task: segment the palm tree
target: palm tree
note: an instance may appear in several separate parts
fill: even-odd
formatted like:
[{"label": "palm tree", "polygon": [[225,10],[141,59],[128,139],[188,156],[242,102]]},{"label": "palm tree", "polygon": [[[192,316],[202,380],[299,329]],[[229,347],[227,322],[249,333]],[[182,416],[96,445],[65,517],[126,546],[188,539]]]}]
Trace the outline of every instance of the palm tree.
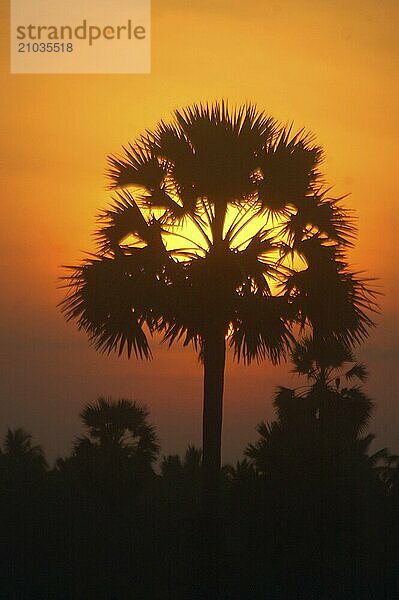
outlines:
[{"label": "palm tree", "polygon": [[[295,548],[302,568],[308,569],[313,590],[320,585],[324,588],[328,585],[331,566],[343,577],[350,557],[367,556],[375,556],[375,543],[380,535],[374,526],[377,507],[388,506],[384,499],[384,482],[386,459],[386,449],[370,455],[370,445],[375,436],[365,433],[373,404],[360,385],[367,379],[367,371],[364,365],[356,362],[353,353],[346,347],[334,340],[319,341],[307,336],[303,341],[295,346],[292,352],[294,371],[309,379],[306,385],[293,389],[279,388],[273,401],[278,416],[274,422],[258,424],[259,438],[256,443],[248,445],[245,453],[259,475],[268,497],[273,498],[271,506],[275,512],[274,521],[278,530],[273,534],[288,548]],[[290,570],[297,567],[293,556],[284,559]]]},{"label": "palm tree", "polygon": [[14,430],[8,429],[3,445],[3,450],[1,453],[1,460],[11,484],[20,482],[21,479],[31,478],[35,478],[44,474],[48,466],[41,446],[32,444],[32,435],[20,427]]},{"label": "palm tree", "polygon": [[[367,381],[368,373],[365,365],[356,361],[353,351],[343,344],[335,339],[318,340],[310,337],[306,337],[294,346],[291,356],[295,373],[306,376],[310,383],[310,389],[305,393],[310,401],[313,412],[327,432],[332,430],[333,426],[341,434],[345,434],[355,438],[364,431],[370,420],[373,403],[364,392],[360,384]],[[284,408],[283,391],[281,395],[275,401],[279,416],[283,418]],[[353,379],[357,379],[359,383],[349,386]]]},{"label": "palm tree", "polygon": [[75,453],[84,453],[89,454],[93,450],[99,450],[101,454],[110,458],[115,457],[122,457],[142,469],[150,469],[157,457],[159,450],[159,446],[155,429],[148,421],[148,411],[136,402],[126,399],[113,400],[110,398],[100,397],[95,403],[86,405],[80,414],[81,419],[83,424],[88,431],[89,437],[84,436],[78,439],[75,445]]},{"label": "palm tree", "polygon": [[333,456],[332,462],[336,463],[341,458],[344,466],[348,466],[352,457],[356,461],[367,462],[371,467],[375,457],[367,458],[366,453],[374,436],[370,434],[361,438],[370,420],[373,403],[358,384],[348,387],[340,385],[342,380],[350,381],[356,377],[361,383],[367,380],[367,370],[365,365],[356,362],[352,351],[336,339],[318,340],[310,337],[306,337],[294,346],[291,356],[295,372],[306,377],[310,384],[297,389],[279,388],[273,402],[278,419],[270,424],[260,423],[257,428],[260,438],[256,444],[250,444],[246,450],[246,454],[256,466],[258,471],[266,475],[272,470],[281,473],[291,471],[293,475],[300,473],[300,465],[308,466],[316,461],[324,464]]},{"label": "palm tree", "polygon": [[348,268],[344,251],[352,245],[355,232],[352,216],[341,205],[341,198],[330,198],[319,169],[323,154],[310,135],[302,131],[294,134],[251,104],[230,111],[225,101],[177,110],[171,123],[160,122],[156,128],[124,147],[122,156],[110,156],[109,183],[116,191],[111,204],[100,216],[97,253],[71,269],[66,282],[68,292],[62,306],[67,318],[76,321],[100,351],[151,358],[148,335],[158,332],[169,345],[181,339],[185,345],[192,343],[200,354],[204,371],[203,437],[203,481],[205,498],[216,498],[220,472],[222,413],[226,344],[233,348],[236,360],[246,363],[267,358],[275,364],[284,358],[297,330],[293,325],[311,329],[321,338],[329,335],[350,345],[366,337],[372,322],[366,311],[374,308],[374,299],[366,281]]}]

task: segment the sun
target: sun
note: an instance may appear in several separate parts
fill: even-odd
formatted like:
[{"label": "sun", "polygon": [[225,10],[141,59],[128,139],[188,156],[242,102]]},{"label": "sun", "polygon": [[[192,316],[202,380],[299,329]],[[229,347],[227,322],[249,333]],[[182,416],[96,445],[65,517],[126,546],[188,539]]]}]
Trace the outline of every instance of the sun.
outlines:
[{"label": "sun", "polygon": [[[263,241],[270,240],[273,244],[264,255],[265,264],[278,266],[274,275],[269,270],[265,275],[271,294],[275,296],[283,293],[278,274],[301,271],[307,268],[306,260],[296,251],[287,252],[287,241],[284,230],[288,218],[295,213],[295,207],[287,207],[279,213],[260,210],[256,195],[244,205],[237,202],[227,206],[223,227],[223,238],[231,251],[238,253],[246,250],[253,240],[257,238]],[[212,222],[214,218],[214,208],[205,198],[197,201],[198,208],[196,214],[183,215],[180,219],[172,218],[164,208],[155,208],[147,203],[142,189],[133,186],[131,190],[132,196],[137,198],[142,213],[148,224],[155,221],[159,222],[161,229],[161,236],[166,249],[177,262],[187,262],[196,258],[205,258],[212,247]],[[125,249],[146,247],[146,242],[137,235],[130,233],[119,244]],[[178,203],[179,197],[175,193],[172,197]]]}]

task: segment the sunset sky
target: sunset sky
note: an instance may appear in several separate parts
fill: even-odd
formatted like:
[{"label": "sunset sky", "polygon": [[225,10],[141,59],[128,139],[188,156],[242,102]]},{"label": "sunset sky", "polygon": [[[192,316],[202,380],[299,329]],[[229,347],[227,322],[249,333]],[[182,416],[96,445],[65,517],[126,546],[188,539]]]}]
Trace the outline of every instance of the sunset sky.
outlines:
[{"label": "sunset sky", "polygon": [[[377,406],[370,430],[378,434],[374,449],[388,446],[391,451],[399,452],[398,365],[399,358],[397,257],[398,205],[397,148],[398,132],[398,5],[395,0],[309,1],[219,0],[152,0],[152,70],[150,75],[9,75],[9,17],[5,2],[1,2],[1,164],[2,216],[0,224],[2,247],[0,435],[9,427],[24,426],[43,444],[50,458],[69,451],[73,437],[80,432],[78,414],[82,405],[104,395],[131,397],[147,405],[160,436],[163,453],[180,452],[190,442],[200,445],[202,389],[201,370],[193,350],[177,347],[170,351],[154,342],[151,364],[97,354],[74,324],[66,324],[56,305],[64,293],[58,289],[61,265],[77,263],[83,251],[92,250],[96,214],[110,199],[105,187],[106,156],[171,114],[172,109],[196,102],[226,98],[232,105],[250,101],[280,120],[312,131],[326,152],[325,173],[337,196],[350,193],[346,204],[357,211],[359,238],[350,256],[353,267],[379,279],[382,312],[368,342],[357,353],[371,371],[368,389]],[[297,385],[299,380],[289,373],[290,366],[272,367],[266,363],[249,367],[237,366],[228,360],[223,444],[225,460],[236,460],[247,442],[254,439],[256,423],[272,417],[271,398],[276,384]]]}]

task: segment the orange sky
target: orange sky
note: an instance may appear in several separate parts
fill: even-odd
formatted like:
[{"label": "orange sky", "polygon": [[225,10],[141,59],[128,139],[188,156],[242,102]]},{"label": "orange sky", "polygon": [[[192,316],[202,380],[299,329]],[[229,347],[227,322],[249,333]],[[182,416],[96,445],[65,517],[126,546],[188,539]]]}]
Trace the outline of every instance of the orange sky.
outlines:
[{"label": "orange sky", "polygon": [[[61,295],[56,288],[61,264],[75,263],[82,250],[90,250],[95,214],[107,201],[104,176],[106,154],[119,151],[121,145],[169,115],[172,109],[196,101],[226,98],[233,103],[253,101],[277,118],[314,131],[326,154],[325,172],[337,195],[351,192],[347,204],[358,211],[360,235],[351,259],[355,266],[379,277],[384,295],[378,329],[360,353],[373,371],[369,387],[378,405],[373,426],[381,445],[398,446],[397,367],[398,360],[396,235],[398,223],[395,143],[398,138],[398,4],[392,0],[335,1],[299,0],[268,2],[253,0],[202,0],[197,2],[152,0],[152,73],[148,75],[9,75],[7,2],[1,3],[1,71],[2,108],[1,119],[1,178],[3,197],[1,222],[3,293],[1,300],[1,354],[7,371],[1,382],[0,427],[21,425],[31,430],[52,453],[64,452],[78,429],[77,414],[81,405],[101,394],[128,395],[148,404],[161,435],[164,451],[180,451],[187,441],[200,441],[201,373],[192,351],[156,349],[153,364],[140,364],[97,355],[72,325],[66,325],[55,306]],[[226,458],[235,457],[252,435],[257,421],[271,416],[270,396],[273,386],[283,382],[295,384],[286,367],[276,369],[266,365],[238,368],[228,363],[224,435]]]}]

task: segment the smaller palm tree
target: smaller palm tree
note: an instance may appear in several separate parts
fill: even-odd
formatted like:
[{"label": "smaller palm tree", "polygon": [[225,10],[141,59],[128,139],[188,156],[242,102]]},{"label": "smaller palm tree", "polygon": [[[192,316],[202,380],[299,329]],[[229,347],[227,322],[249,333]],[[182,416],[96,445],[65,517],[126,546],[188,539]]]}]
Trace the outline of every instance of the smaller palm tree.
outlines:
[{"label": "smaller palm tree", "polygon": [[[82,422],[89,434],[89,441],[100,449],[110,453],[117,451],[123,452],[128,458],[143,461],[150,465],[157,459],[159,448],[155,427],[147,422],[149,414],[146,408],[133,401],[123,398],[115,401],[110,398],[100,397],[95,403],[86,405],[80,414]],[[88,438],[81,438],[78,442],[78,446],[87,443]]]},{"label": "smaller palm tree", "polygon": [[363,364],[355,362],[354,356],[347,346],[334,339],[321,341],[308,337],[293,348],[292,357],[295,372],[306,376],[310,384],[297,389],[279,388],[273,402],[279,419],[269,424],[261,423],[257,428],[260,438],[256,444],[247,446],[246,454],[253,462],[259,471],[264,474],[273,472],[298,474],[312,465],[319,471],[328,471],[328,464],[337,466],[340,458],[343,466],[349,467],[350,459],[364,461],[373,436],[361,437],[369,423],[373,403],[359,385],[348,386],[340,384],[343,380],[349,382],[355,377],[362,383],[367,379],[367,370]]},{"label": "smaller palm tree", "polygon": [[128,497],[130,491],[137,491],[143,482],[153,475],[152,467],[159,453],[159,447],[155,427],[147,421],[149,414],[145,407],[128,399],[113,400],[112,398],[100,397],[95,403],[86,405],[81,412],[80,416],[87,433],[76,440],[71,458],[57,461],[58,469],[69,472],[73,479],[108,494]]},{"label": "smaller palm tree", "polygon": [[42,447],[39,445],[34,445],[32,441],[32,435],[21,428],[12,430],[8,428],[3,445],[3,449],[1,453],[1,461],[6,475],[11,483],[16,483],[21,480],[34,479],[38,476],[44,474],[48,466],[44,454]]},{"label": "smaller palm tree", "polygon": [[[325,429],[330,432],[333,426],[341,433],[345,432],[351,436],[356,437],[364,431],[370,420],[373,403],[364,392],[360,384],[367,382],[368,374],[365,364],[356,362],[354,354],[346,345],[334,339],[319,340],[311,337],[305,337],[303,341],[297,344],[294,348],[291,356],[294,367],[294,372],[306,376],[310,384],[310,388],[305,390],[305,394],[312,405],[311,409]],[[284,418],[286,399],[289,395],[282,389],[275,402],[279,417]],[[350,385],[352,381],[357,379],[359,383]]]},{"label": "smaller palm tree", "polygon": [[47,465],[43,450],[41,446],[32,444],[32,435],[21,428],[19,428],[12,430],[8,428],[3,447],[3,455],[8,457],[14,460],[29,461],[38,465],[43,466]]}]

